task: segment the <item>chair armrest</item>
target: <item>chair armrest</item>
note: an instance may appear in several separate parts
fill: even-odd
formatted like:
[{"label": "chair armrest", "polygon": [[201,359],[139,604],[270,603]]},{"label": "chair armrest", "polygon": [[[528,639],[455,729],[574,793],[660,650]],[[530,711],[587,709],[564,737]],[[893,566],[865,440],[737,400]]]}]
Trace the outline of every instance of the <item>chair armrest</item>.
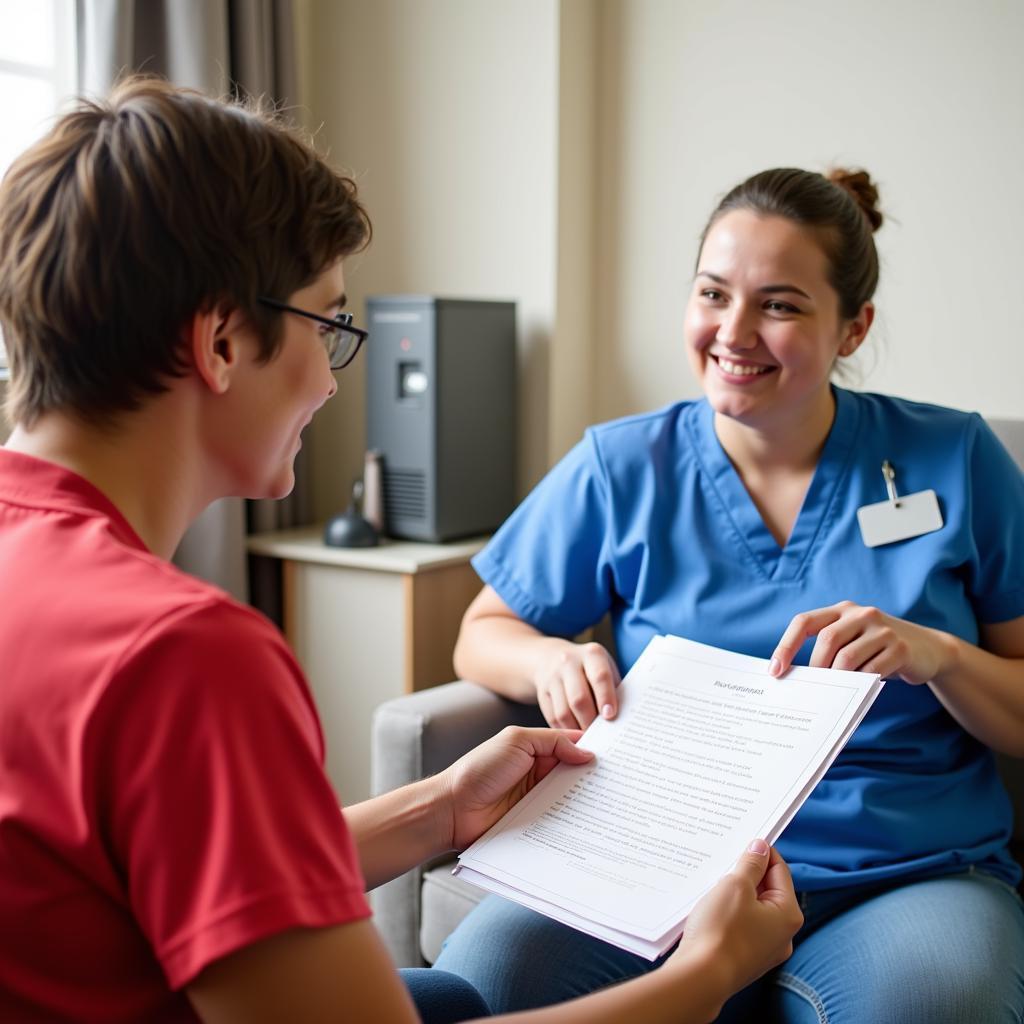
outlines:
[{"label": "chair armrest", "polygon": [[371,747],[371,786],[374,796],[443,770],[465,753],[508,725],[545,725],[538,707],[514,703],[474,683],[460,681],[430,688],[387,701],[378,706],[373,717]]},{"label": "chair armrest", "polygon": [[[373,714],[371,741],[371,787],[375,796],[441,771],[473,747],[509,725],[544,725],[539,708],[514,703],[476,684],[459,681],[423,690],[382,703]],[[419,867],[377,888],[370,896],[378,928],[399,967],[424,965],[420,949],[420,907],[423,867]]]}]

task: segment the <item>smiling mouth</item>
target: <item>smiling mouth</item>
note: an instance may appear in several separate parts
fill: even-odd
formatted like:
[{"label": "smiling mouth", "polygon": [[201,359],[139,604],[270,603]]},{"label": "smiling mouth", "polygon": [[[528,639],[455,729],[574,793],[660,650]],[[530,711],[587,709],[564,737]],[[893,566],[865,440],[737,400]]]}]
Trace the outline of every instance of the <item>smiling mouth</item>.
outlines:
[{"label": "smiling mouth", "polygon": [[764,375],[773,371],[776,367],[745,363],[738,363],[721,356],[711,356],[725,373],[734,376],[746,376],[750,377]]}]

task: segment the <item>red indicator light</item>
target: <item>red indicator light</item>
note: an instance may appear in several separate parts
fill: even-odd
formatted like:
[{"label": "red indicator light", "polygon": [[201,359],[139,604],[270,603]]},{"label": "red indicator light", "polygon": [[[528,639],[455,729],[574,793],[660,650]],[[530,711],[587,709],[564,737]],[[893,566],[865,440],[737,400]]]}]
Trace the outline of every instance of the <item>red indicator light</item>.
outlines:
[{"label": "red indicator light", "polygon": [[402,351],[407,352],[411,350],[412,344],[410,339],[406,337],[403,337],[400,342],[400,347]]}]

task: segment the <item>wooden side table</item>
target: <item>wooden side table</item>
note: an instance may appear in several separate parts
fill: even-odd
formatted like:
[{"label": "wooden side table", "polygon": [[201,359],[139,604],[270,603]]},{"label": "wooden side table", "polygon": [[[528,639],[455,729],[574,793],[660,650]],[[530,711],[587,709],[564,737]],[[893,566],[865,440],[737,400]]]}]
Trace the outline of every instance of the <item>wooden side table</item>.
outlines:
[{"label": "wooden side table", "polygon": [[322,526],[259,534],[248,537],[248,551],[282,560],[285,635],[309,679],[325,731],[328,773],[344,805],[370,796],[369,759],[370,723],[374,708],[385,699],[453,680],[452,654],[462,615],[482,586],[468,560],[485,545],[487,537],[444,544],[384,541],[377,548],[353,549],[327,547],[322,541]]}]

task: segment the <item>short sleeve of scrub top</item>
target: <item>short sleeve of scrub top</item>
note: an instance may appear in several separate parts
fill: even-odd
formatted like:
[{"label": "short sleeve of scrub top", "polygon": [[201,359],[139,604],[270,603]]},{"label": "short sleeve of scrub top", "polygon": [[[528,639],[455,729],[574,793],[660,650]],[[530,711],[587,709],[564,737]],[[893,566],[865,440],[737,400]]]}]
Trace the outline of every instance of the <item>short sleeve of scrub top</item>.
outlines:
[{"label": "short sleeve of scrub top", "polygon": [[573,448],[522,503],[472,563],[478,573],[522,620],[549,635],[572,637],[602,619],[611,602],[609,514],[608,491],[596,447],[589,434]]}]

